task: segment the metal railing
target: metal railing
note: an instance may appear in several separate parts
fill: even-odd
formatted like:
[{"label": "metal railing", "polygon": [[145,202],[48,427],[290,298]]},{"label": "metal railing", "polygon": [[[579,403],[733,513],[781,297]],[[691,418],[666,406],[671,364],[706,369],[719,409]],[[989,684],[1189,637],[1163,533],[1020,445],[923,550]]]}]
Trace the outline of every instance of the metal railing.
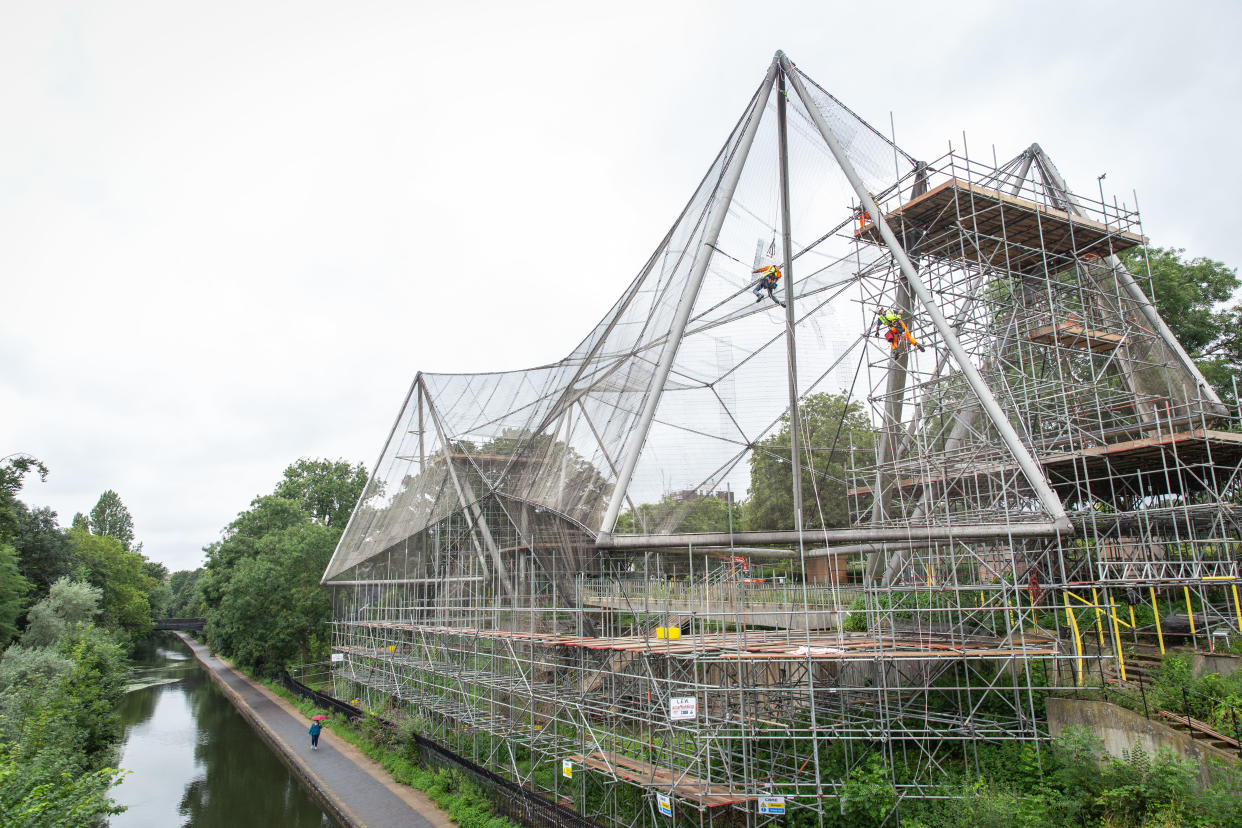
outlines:
[{"label": "metal railing", "polygon": [[711,607],[761,611],[771,606],[803,607],[804,595],[807,608],[816,611],[845,611],[862,591],[855,587],[837,587],[796,583],[740,583],[650,579],[582,580],[579,587],[583,603],[627,601],[637,609],[645,602],[678,602],[704,608]]},{"label": "metal railing", "polygon": [[[1213,728],[1221,735],[1229,735],[1225,731],[1232,733],[1232,738],[1239,744],[1233,747],[1242,757],[1242,708],[1229,702],[1183,685],[1178,685],[1178,704],[1169,704],[1167,698],[1162,702],[1156,699],[1148,699],[1152,690],[1151,681],[1139,673],[1130,688],[1120,684],[1110,685],[1101,671],[1101,685],[1097,690],[1104,699],[1143,714],[1150,721],[1166,724],[1168,717],[1160,716],[1162,712],[1170,714],[1187,727],[1193,739],[1196,733],[1205,733],[1201,725],[1211,723],[1213,719],[1224,719],[1223,713],[1228,713],[1228,723],[1223,722],[1220,729]],[[1075,691],[1075,696],[1080,697],[1080,691]]]}]

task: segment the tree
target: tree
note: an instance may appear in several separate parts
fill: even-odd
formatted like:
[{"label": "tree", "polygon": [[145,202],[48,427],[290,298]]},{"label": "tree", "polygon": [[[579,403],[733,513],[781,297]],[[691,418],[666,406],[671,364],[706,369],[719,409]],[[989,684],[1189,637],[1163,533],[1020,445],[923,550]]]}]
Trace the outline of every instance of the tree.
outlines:
[{"label": "tree", "polygon": [[96,504],[90,511],[89,530],[94,535],[111,537],[117,539],[125,551],[130,551],[134,536],[132,517],[116,492],[110,489],[102,493]]},{"label": "tree", "polygon": [[44,604],[63,626],[46,647],[11,646],[0,659],[0,824],[19,826],[71,826],[100,824],[100,818],[121,811],[108,796],[109,789],[119,781],[119,771],[108,767],[121,731],[117,709],[124,691],[127,669],[124,654],[114,638],[89,622],[98,592],[63,579],[54,584]]},{"label": "tree", "polygon": [[33,606],[28,613],[28,624],[22,638],[22,645],[26,647],[41,647],[53,645],[74,625],[93,623],[98,615],[103,591],[93,586],[63,577],[53,584],[47,597]]},{"label": "tree", "polygon": [[12,546],[0,543],[0,647],[7,645],[17,634],[17,621],[25,606],[24,599],[31,586],[20,573],[18,565],[18,557]]},{"label": "tree", "polygon": [[316,522],[331,527],[343,529],[367,481],[367,475],[362,463],[351,466],[346,461],[312,460],[303,458],[286,468],[280,481],[273,492],[274,496],[294,501]]},{"label": "tree", "polygon": [[220,541],[205,548],[207,563],[201,575],[190,574],[178,579],[173,591],[191,601],[198,592],[211,646],[250,669],[259,669],[322,656],[331,605],[318,582],[366,481],[365,469],[344,462],[301,460],[287,468],[273,495],[258,496],[225,530]]},{"label": "tree", "polygon": [[16,510],[17,501],[16,496],[23,486],[25,476],[32,471],[36,471],[42,480],[46,480],[48,469],[35,458],[24,455],[13,455],[0,462],[0,543],[11,542],[18,529]]},{"label": "tree", "polygon": [[194,570],[185,570],[172,573],[167,581],[171,596],[167,613],[172,617],[201,617],[203,613],[202,597],[199,586],[205,570],[201,567]]},{"label": "tree", "polygon": [[261,540],[261,551],[257,556],[242,558],[228,576],[227,583],[213,593],[215,600],[208,606],[207,615],[211,644],[247,668],[257,670],[325,657],[321,652],[327,622],[331,619],[331,605],[319,581],[339,537],[339,531],[309,522],[271,534]]},{"label": "tree", "polygon": [[[871,424],[862,406],[843,395],[821,393],[807,397],[799,406],[803,442],[802,463],[803,526],[808,529],[847,526],[850,519],[846,486],[848,469],[873,463],[875,439]],[[751,456],[751,483],[745,511],[747,527],[752,530],[793,529],[793,505],[788,417],[784,417],[779,430],[757,445]]]},{"label": "tree", "polygon": [[84,734],[84,750],[89,763],[96,767],[105,764],[111,757],[110,746],[120,738],[121,726],[118,709],[127,680],[127,666],[123,647],[105,631],[92,624],[74,624],[56,644],[56,651],[74,662],[74,671],[69,680],[76,698],[72,715],[80,732]]},{"label": "tree", "polygon": [[1148,247],[1145,260],[1141,249],[1128,251],[1121,256],[1127,268],[1141,278],[1150,271],[1154,303],[1163,319],[1222,399],[1233,399],[1232,378],[1242,363],[1242,304],[1236,302],[1228,307],[1224,304],[1234,298],[1240,284],[1236,269],[1204,257],[1186,258],[1184,249]]},{"label": "tree", "polygon": [[133,641],[139,641],[149,635],[153,627],[149,595],[158,583],[143,572],[145,560],[140,554],[124,550],[118,538],[88,534],[80,530],[70,531],[70,541],[89,582],[103,591],[101,607],[104,626],[112,630],[122,631]]},{"label": "tree", "polygon": [[627,510],[618,517],[615,531],[621,534],[637,532],[642,533],[649,532],[660,533],[667,532],[690,533],[739,531],[744,530],[743,510],[739,504],[730,504],[727,498],[714,495],[684,499],[667,494],[658,504],[645,503],[638,505],[638,523],[636,527],[633,510]]},{"label": "tree", "polygon": [[[143,573],[153,581],[155,585],[148,591],[148,597],[153,617],[165,617],[172,602],[172,594],[168,584],[169,573],[166,566],[156,561],[144,559],[142,566]],[[142,544],[138,544],[134,551],[141,555]]]},{"label": "tree", "polygon": [[67,537],[57,524],[57,513],[46,507],[31,510],[18,500],[16,504],[17,531],[14,543],[23,575],[30,581],[34,591],[33,596],[35,600],[47,594],[50,587],[57,579],[73,572],[75,561]]}]

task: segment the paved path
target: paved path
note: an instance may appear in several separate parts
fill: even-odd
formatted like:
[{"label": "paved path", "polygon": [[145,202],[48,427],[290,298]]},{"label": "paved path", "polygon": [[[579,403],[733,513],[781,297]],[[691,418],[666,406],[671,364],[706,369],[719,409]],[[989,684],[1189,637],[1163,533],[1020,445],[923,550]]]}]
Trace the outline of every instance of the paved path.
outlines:
[{"label": "paved path", "polygon": [[317,751],[311,752],[307,721],[294,706],[235,669],[226,661],[212,654],[206,646],[183,634],[177,633],[231,701],[336,818],[349,828],[454,828],[447,816],[423,792],[397,784],[385,770],[347,742],[335,738],[330,728],[325,728]]}]

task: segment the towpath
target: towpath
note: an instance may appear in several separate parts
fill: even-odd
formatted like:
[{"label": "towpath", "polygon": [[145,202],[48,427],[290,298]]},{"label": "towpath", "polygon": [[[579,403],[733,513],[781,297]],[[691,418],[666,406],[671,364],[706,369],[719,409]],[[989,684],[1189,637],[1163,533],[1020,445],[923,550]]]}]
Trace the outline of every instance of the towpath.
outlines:
[{"label": "towpath", "polygon": [[352,745],[334,737],[331,728],[325,728],[317,751],[311,751],[307,720],[293,705],[243,674],[225,660],[212,654],[208,647],[181,633],[177,633],[232,703],[314,793],[319,801],[347,828],[453,828],[450,819],[422,792],[396,783],[384,769]]}]

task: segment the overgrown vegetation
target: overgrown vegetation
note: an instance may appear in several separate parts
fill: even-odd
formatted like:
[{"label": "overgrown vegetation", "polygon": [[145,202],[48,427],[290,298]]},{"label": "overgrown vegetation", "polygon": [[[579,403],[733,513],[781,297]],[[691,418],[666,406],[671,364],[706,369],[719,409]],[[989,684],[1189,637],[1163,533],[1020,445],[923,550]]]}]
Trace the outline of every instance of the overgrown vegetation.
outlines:
[{"label": "overgrown vegetation", "polygon": [[96,625],[102,593],[96,588],[64,578],[52,585],[48,596],[30,610],[31,623],[19,644],[11,645],[0,659],[0,824],[7,826],[86,826],[121,810],[109,798],[108,791],[120,781],[121,772],[113,767],[121,727],[116,710],[124,690],[127,667],[124,648],[112,634]]},{"label": "overgrown vegetation", "polygon": [[1242,671],[1229,674],[1210,673],[1197,677],[1193,675],[1191,656],[1186,653],[1170,653],[1152,675],[1152,683],[1146,691],[1148,703],[1152,708],[1184,713],[1209,724],[1223,734],[1232,735],[1242,729],[1242,719],[1238,716],[1242,707]]},{"label": "overgrown vegetation", "polygon": [[[1195,826],[1209,828],[1242,825],[1242,774],[1236,767],[1221,765],[1214,769],[1214,784],[1201,790],[1195,782],[1198,766],[1164,751],[1152,757],[1137,746],[1124,759],[1106,756],[1098,739],[1082,729],[1071,729],[1041,752],[1030,746],[988,746],[978,749],[978,774],[967,768],[959,769],[959,779],[947,779],[943,787],[946,793],[957,789],[959,794],[943,800],[915,800],[900,806],[900,825],[913,827],[955,825],[1039,828],[1058,826],[1135,826]],[[855,822],[859,826],[879,823]]]},{"label": "overgrown vegetation", "polygon": [[164,567],[144,557],[134,539],[134,520],[115,491],[105,491],[87,517],[78,513],[70,530],[60,528],[54,510],[29,507],[17,497],[29,474],[45,480],[49,470],[36,459],[17,455],[0,466],[0,646],[9,645],[0,658],[0,826],[91,826],[120,810],[108,795],[123,773],[114,767],[121,730],[117,709],[124,691],[128,651],[151,632],[153,614],[165,603]]},{"label": "overgrown vegetation", "polygon": [[200,608],[207,620],[207,639],[213,648],[246,669],[259,672],[292,664],[326,659],[328,646],[326,631],[331,612],[329,600],[319,581],[367,479],[363,466],[337,461],[303,459],[289,466],[272,493],[255,498],[250,507],[226,527],[221,540],[206,547],[206,567],[191,573],[175,573],[170,580],[178,612],[193,616]]}]

